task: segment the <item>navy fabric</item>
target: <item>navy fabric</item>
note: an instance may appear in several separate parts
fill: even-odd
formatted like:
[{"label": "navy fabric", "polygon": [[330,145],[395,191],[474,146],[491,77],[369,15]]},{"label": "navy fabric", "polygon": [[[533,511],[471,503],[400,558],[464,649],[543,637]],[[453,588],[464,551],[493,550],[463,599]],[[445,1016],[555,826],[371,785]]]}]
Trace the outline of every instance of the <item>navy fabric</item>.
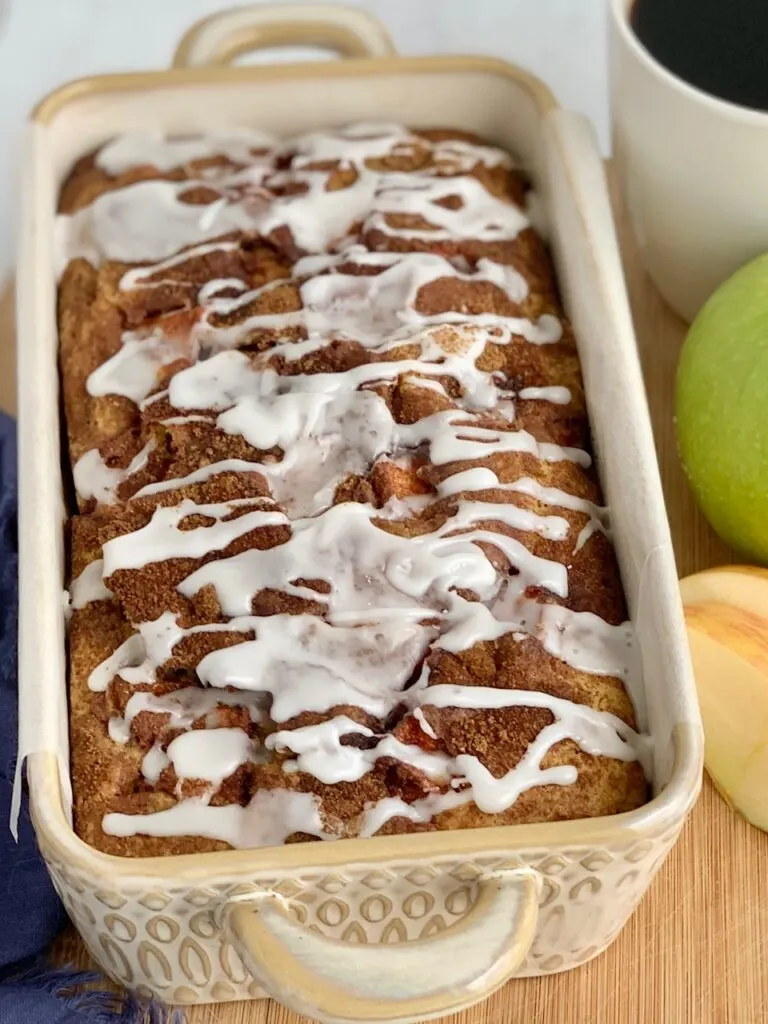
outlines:
[{"label": "navy fabric", "polygon": [[5,416],[0,421],[0,914],[4,925],[0,929],[0,972],[19,960],[35,955],[48,944],[62,927],[65,916],[37,850],[26,801],[22,804],[17,845],[5,823],[9,821],[16,755],[17,725],[16,657],[17,637],[17,570],[16,503],[16,448],[14,424]]},{"label": "navy fabric", "polygon": [[[18,844],[8,828],[17,748],[17,584],[18,552],[16,522],[16,435],[14,422],[0,412],[0,1024],[183,1024],[180,1012],[170,1014],[163,1006],[138,1001],[129,995],[119,996],[93,988],[93,983],[105,980],[94,973],[51,967],[43,955],[64,924],[67,918],[54,890],[37,847],[25,791],[21,807]],[[84,992],[84,983],[92,987]]]}]

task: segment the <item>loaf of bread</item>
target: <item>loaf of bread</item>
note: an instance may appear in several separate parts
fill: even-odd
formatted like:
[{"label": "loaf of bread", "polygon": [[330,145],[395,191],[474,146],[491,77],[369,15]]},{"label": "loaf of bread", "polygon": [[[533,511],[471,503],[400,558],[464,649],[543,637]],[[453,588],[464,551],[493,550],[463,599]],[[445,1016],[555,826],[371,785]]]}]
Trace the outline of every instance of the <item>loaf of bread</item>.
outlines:
[{"label": "loaf of bread", "polygon": [[546,247],[532,224],[538,206],[525,177],[507,154],[463,132],[361,124],[280,141],[246,129],[179,138],[149,132],[121,136],[77,164],[62,189],[57,230],[61,375],[74,487],[69,601],[71,746],[75,828],[84,840],[107,853],[140,856],[605,815],[634,809],[647,799],[642,737],[628,686],[637,676],[636,652],[594,464],[576,343],[562,310]]}]

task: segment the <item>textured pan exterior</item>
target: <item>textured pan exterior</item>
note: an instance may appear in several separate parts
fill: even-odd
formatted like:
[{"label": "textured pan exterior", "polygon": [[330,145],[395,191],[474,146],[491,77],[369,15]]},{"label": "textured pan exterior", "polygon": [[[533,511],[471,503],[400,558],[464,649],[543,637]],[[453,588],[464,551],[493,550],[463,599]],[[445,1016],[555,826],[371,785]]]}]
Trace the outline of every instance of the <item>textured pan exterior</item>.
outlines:
[{"label": "textured pan exterior", "polygon": [[[479,878],[495,868],[528,865],[541,876],[538,932],[520,974],[535,975],[569,969],[593,957],[612,941],[637,903],[674,842],[699,790],[702,743],[689,681],[675,672],[686,652],[675,649],[658,661],[669,668],[663,685],[675,696],[666,713],[675,756],[667,787],[646,808],[612,818],[318,844],[300,844],[284,848],[138,860],[116,859],[89,848],[76,837],[67,818],[56,753],[35,751],[28,760],[32,813],[40,845],[59,893],[91,953],[109,975],[136,990],[182,1004],[252,998],[265,994],[240,958],[221,923],[222,910],[232,896],[271,890],[283,895],[297,919],[331,937],[382,946],[382,970],[386,970],[386,943],[431,935],[461,920],[476,898]],[[190,102],[194,102],[194,89],[233,76],[252,75],[254,82],[299,77],[317,80],[352,73],[380,77],[403,69],[424,71],[423,87],[429,89],[431,72],[503,75],[532,96],[542,118],[554,105],[547,89],[524,73],[495,61],[461,58],[385,59],[275,69],[212,69],[95,79],[64,88],[43,102],[35,115],[39,125],[50,121],[71,102],[125,87],[190,86]],[[51,272],[48,267],[23,264],[20,343],[22,401],[34,397],[35,377],[41,356],[30,333],[30,283]],[[35,606],[30,587],[22,596],[22,621],[36,620],[38,633],[52,623]],[[41,475],[60,455],[53,437],[49,448],[21,471]],[[22,526],[22,558],[34,545],[31,524]],[[21,523],[35,489],[22,487]],[[26,222],[25,229],[51,230],[51,224]],[[20,425],[32,447],[30,419]],[[47,567],[59,587],[59,566]],[[64,679],[54,679],[50,685],[63,688]],[[621,290],[614,301],[627,302]]]},{"label": "textured pan exterior", "polygon": [[[59,894],[92,955],[108,974],[128,986],[179,1004],[245,999],[264,995],[219,924],[222,909],[232,897],[271,889],[287,899],[297,919],[331,937],[374,945],[425,937],[458,922],[477,898],[477,880],[492,870],[526,865],[538,872],[542,881],[536,937],[519,975],[532,976],[570,969],[596,956],[617,936],[674,843],[697,791],[693,778],[688,802],[658,800],[637,828],[621,820],[639,817],[638,813],[619,816],[602,829],[589,822],[569,822],[559,826],[553,842],[551,827],[527,826],[449,834],[449,842],[437,844],[432,837],[414,844],[395,839],[352,841],[367,860],[330,859],[310,844],[317,863],[299,868],[278,855],[263,869],[249,865],[246,852],[227,868],[219,867],[222,854],[199,855],[196,864],[181,868],[178,863],[196,858],[154,859],[151,875],[128,862],[93,852],[73,836],[62,845],[65,823],[47,820],[57,800],[55,762],[42,763],[43,755],[36,755],[31,771],[35,824],[41,848]],[[349,841],[332,852],[354,857]],[[681,745],[692,741],[681,734]]]}]

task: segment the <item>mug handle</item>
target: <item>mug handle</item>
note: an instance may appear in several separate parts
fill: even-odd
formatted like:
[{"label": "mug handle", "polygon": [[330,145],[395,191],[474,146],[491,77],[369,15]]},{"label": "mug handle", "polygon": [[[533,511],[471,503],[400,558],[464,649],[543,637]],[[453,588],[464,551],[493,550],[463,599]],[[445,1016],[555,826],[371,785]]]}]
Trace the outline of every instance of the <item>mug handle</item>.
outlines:
[{"label": "mug handle", "polygon": [[334,4],[292,4],[264,5],[260,4],[220,11],[195,23],[185,34],[178,45],[171,65],[177,69],[229,65],[236,57],[251,51],[282,46],[315,47],[329,49],[344,57],[385,57],[397,54],[394,45],[384,26],[374,17],[361,10]]},{"label": "mug handle", "polygon": [[299,923],[288,911],[289,901],[273,892],[232,898],[225,907],[223,924],[248,969],[267,993],[291,1009],[328,1024],[366,1024],[370,1022],[412,1022],[459,1011],[489,996],[518,970],[527,955],[537,928],[539,882],[536,873],[527,868],[497,872],[480,881],[477,901],[458,923],[427,938],[390,944],[356,944],[329,938]]}]

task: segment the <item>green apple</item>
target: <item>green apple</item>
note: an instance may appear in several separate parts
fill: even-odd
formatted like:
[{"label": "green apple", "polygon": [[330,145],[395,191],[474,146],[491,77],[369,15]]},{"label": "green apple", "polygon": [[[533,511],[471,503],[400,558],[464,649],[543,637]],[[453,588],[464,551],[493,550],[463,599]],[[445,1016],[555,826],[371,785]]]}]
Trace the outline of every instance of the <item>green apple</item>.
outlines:
[{"label": "green apple", "polygon": [[696,499],[713,528],[730,545],[757,563],[768,564],[768,253],[747,264],[713,294],[694,321],[684,345],[678,368],[676,395],[676,428],[680,456]]}]

